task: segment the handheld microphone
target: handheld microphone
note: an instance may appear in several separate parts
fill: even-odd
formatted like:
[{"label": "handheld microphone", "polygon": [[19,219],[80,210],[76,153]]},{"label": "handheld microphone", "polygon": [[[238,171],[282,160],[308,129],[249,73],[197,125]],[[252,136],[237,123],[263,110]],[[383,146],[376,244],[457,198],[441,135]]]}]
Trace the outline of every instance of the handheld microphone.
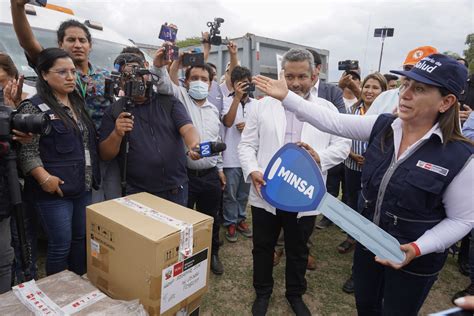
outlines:
[{"label": "handheld microphone", "polygon": [[207,141],[209,142],[204,142],[199,144],[199,148],[193,149],[193,151],[198,152],[202,158],[213,156],[215,156],[222,152],[226,150],[226,144],[221,142],[215,142]]}]

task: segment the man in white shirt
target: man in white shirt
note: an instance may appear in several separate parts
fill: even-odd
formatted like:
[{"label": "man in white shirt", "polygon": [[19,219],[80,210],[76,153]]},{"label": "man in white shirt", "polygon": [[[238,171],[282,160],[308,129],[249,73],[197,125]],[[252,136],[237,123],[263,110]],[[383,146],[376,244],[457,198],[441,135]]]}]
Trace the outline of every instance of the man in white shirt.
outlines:
[{"label": "man in white shirt", "polygon": [[[206,64],[190,66],[186,69],[184,87],[177,86],[177,82],[172,82],[166,68],[166,63],[162,57],[157,58],[152,72],[160,78],[156,86],[159,93],[172,94],[182,102],[187,110],[192,121],[199,133],[201,141],[209,141],[213,142],[220,141],[219,133],[221,124],[218,111],[215,105],[209,102],[207,98],[212,80],[212,68]],[[222,165],[222,156],[218,155],[196,160],[187,157],[187,171],[189,179],[188,194],[188,208],[193,209],[196,205],[196,210],[214,217],[211,258],[211,270],[214,274],[221,275],[225,271],[218,256],[219,246],[219,238],[218,211],[220,206],[222,191],[226,183]],[[170,69],[176,72],[171,74],[173,78],[177,78],[177,72],[182,59],[182,54],[179,60],[173,62]],[[163,54],[163,49],[159,49],[156,55]]]},{"label": "man in white shirt", "polygon": [[[311,315],[302,298],[306,290],[306,282],[305,277],[308,254],[307,242],[314,227],[316,211],[301,213],[291,213],[276,209],[261,198],[260,189],[264,184],[263,173],[274,154],[285,144],[291,142],[303,142],[319,165],[325,179],[327,174],[327,170],[343,161],[350,152],[350,140],[329,135],[300,121],[291,113],[284,110],[280,101],[270,97],[262,98],[250,111],[246,120],[246,125],[238,148],[240,161],[245,179],[252,182],[249,200],[252,207],[253,241],[253,283],[257,296],[252,307],[252,315],[265,315],[273,288],[273,256],[275,244],[282,227],[285,235],[286,269],[286,298],[296,315]],[[315,102],[314,106],[321,106],[337,112],[336,107],[326,100],[312,96],[310,92],[314,77],[313,72],[314,62],[312,54],[303,49],[292,49],[283,56],[282,67],[285,72],[285,78],[290,90],[307,100]]]}]

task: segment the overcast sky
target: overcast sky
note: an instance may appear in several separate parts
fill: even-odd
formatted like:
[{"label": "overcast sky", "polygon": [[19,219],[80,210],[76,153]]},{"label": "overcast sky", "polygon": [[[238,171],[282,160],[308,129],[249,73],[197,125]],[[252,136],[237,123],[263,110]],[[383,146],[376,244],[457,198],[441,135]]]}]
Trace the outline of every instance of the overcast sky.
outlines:
[{"label": "overcast sky", "polygon": [[201,31],[207,30],[206,22],[218,16],[226,19],[221,28],[221,34],[230,38],[239,37],[249,33],[329,50],[329,80],[336,81],[340,74],[337,70],[337,61],[348,59],[359,59],[364,75],[377,70],[381,44],[380,38],[373,38],[374,28],[387,26],[395,28],[394,38],[386,38],[381,72],[399,68],[409,50],[422,45],[431,45],[442,51],[452,51],[462,55],[466,34],[474,32],[474,0],[339,0],[315,0],[311,1],[289,0],[251,0],[232,1],[228,0],[170,0],[166,1],[154,0],[49,0],[49,3],[68,6],[79,16],[99,21],[115,29],[126,37],[142,43],[161,44],[157,36],[161,24],[166,21],[172,21],[179,26],[178,39],[194,36],[199,36]]}]

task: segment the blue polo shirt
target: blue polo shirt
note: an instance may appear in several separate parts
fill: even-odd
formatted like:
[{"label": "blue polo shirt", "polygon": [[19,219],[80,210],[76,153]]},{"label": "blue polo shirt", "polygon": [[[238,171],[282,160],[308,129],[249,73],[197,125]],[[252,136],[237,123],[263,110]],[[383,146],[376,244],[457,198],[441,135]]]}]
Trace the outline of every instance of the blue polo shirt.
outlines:
[{"label": "blue polo shirt", "polygon": [[[182,185],[188,181],[186,170],[186,157],[183,140],[179,132],[181,127],[192,122],[183,104],[177,99],[171,96],[159,96],[154,94],[152,98],[143,103],[132,107],[129,111],[134,117],[134,128],[129,134],[129,150],[127,164],[127,185],[131,187],[133,191],[139,191],[155,193],[176,188]],[[114,103],[105,111],[99,132],[101,142],[106,139],[115,128],[115,118],[124,106],[125,100],[121,99]],[[162,98],[169,98],[172,106],[162,106]],[[122,166],[123,156],[119,155],[119,160]]]}]

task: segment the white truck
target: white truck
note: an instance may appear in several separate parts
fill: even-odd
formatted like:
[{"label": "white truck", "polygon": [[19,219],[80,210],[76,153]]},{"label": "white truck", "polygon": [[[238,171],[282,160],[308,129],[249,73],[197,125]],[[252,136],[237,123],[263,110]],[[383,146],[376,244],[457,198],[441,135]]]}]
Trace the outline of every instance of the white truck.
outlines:
[{"label": "white truck", "polygon": [[[74,19],[87,25],[92,36],[92,50],[90,56],[91,63],[95,66],[113,70],[113,62],[122,49],[127,46],[136,46],[133,42],[127,39],[111,29],[98,23],[74,15],[72,10],[66,8],[48,4],[46,7],[42,7],[30,5],[26,5],[26,11],[29,22],[36,37],[43,47],[58,47],[56,32],[61,22],[70,19]],[[36,79],[36,73],[29,67],[23,50],[20,46],[13,28],[10,5],[9,1],[0,1],[0,50],[10,55],[21,74],[25,75],[27,85]]]}]

